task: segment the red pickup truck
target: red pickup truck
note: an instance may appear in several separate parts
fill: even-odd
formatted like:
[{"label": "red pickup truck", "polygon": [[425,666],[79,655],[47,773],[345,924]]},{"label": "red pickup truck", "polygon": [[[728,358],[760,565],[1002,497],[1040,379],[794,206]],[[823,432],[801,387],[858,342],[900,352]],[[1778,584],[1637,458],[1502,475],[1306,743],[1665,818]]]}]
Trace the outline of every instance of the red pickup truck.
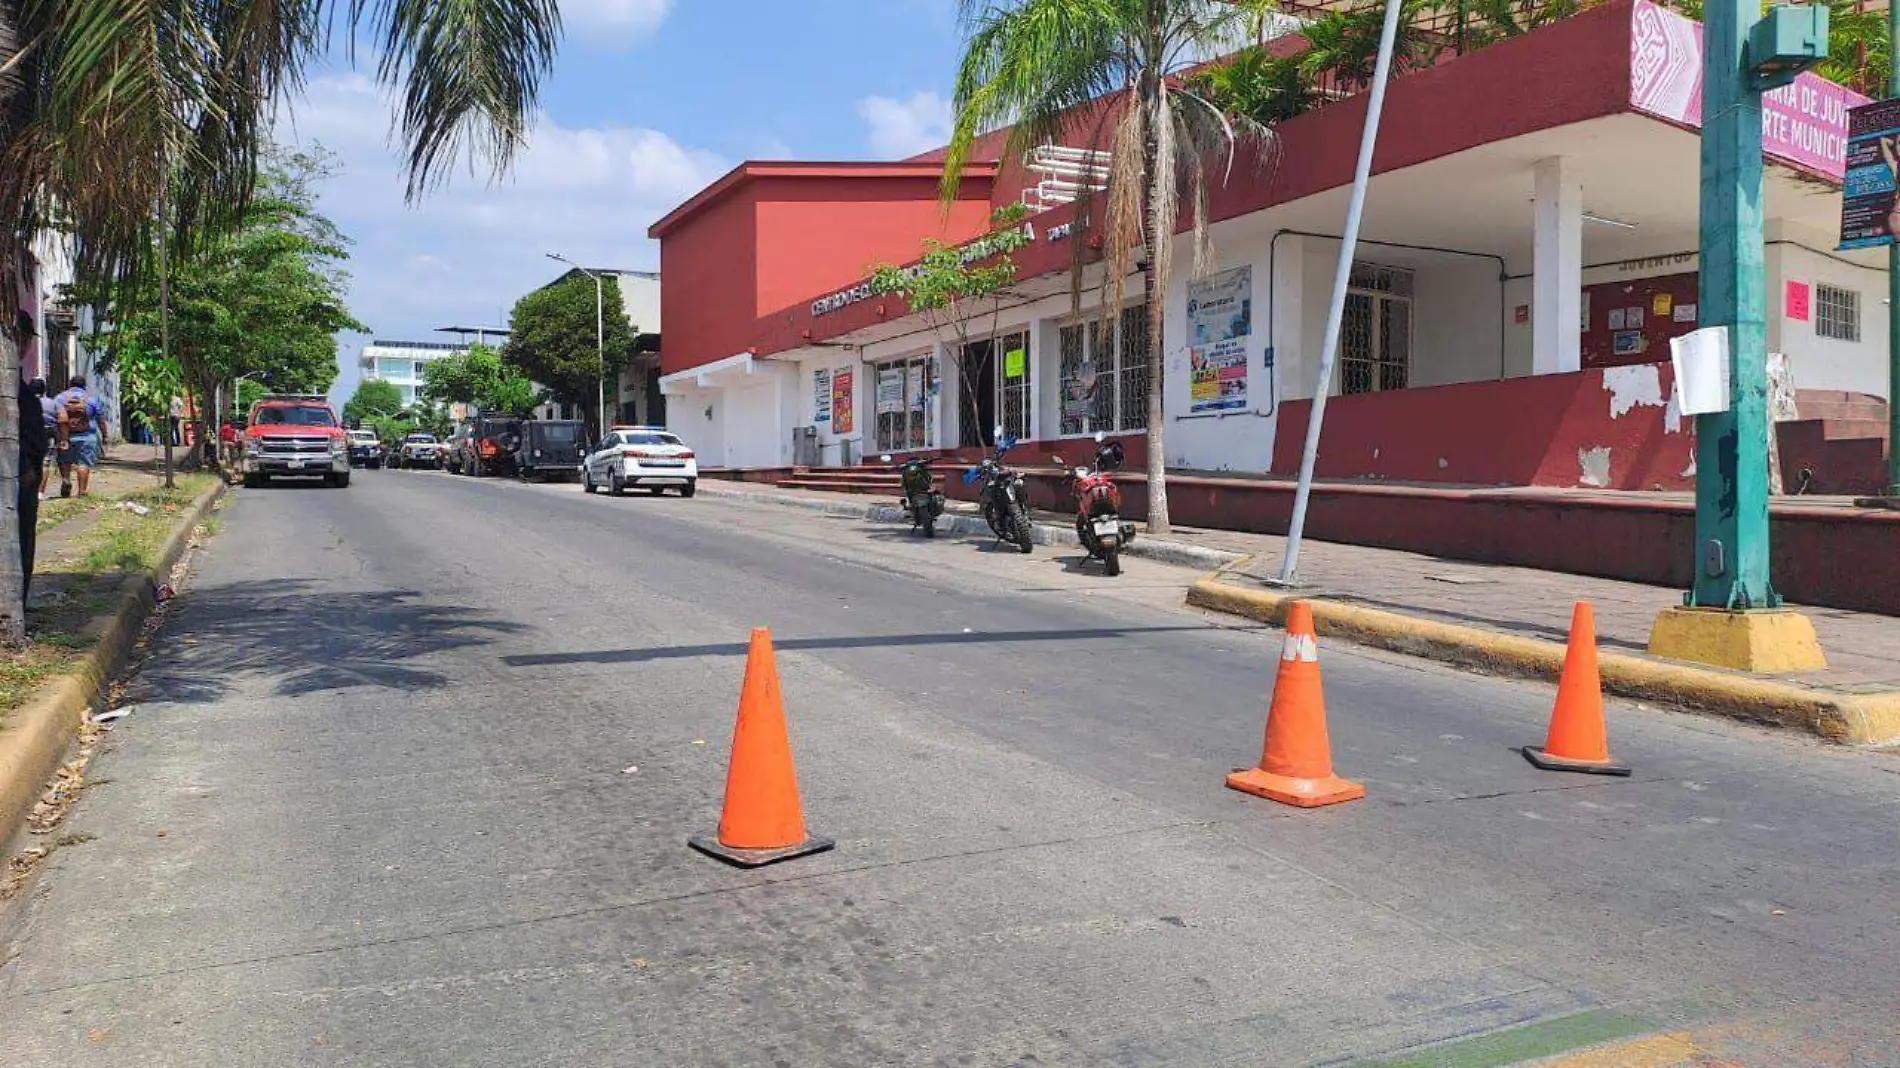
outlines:
[{"label": "red pickup truck", "polygon": [[268,395],[251,408],[242,466],[246,487],[260,487],[274,477],[321,477],[326,485],[339,488],[349,486],[351,469],[348,436],[328,399],[320,395]]}]

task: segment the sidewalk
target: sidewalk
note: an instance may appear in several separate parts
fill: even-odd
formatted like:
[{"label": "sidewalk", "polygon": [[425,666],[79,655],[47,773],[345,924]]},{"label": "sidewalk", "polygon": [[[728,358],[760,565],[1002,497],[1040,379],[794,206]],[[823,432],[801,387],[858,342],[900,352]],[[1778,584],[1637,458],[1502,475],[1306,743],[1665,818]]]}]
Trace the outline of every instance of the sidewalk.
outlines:
[{"label": "sidewalk", "polygon": [[[1681,590],[1535,569],[1448,560],[1407,552],[1308,540],[1302,546],[1298,596],[1498,637],[1543,644],[1543,657],[1560,659],[1574,601],[1587,599],[1595,608],[1599,645],[1607,661],[1618,657],[1682,674],[1703,675],[1727,696],[1706,701],[1671,686],[1667,698],[1744,718],[1803,723],[1826,734],[1809,712],[1788,712],[1789,697],[1805,694],[1824,704],[1832,697],[1900,704],[1900,618],[1838,609],[1797,607],[1813,622],[1829,664],[1825,671],[1786,676],[1749,675],[1701,667],[1683,668],[1645,653],[1649,631],[1658,611],[1681,602]],[[1243,558],[1220,569],[1209,583],[1264,604],[1286,596],[1262,581],[1278,574],[1285,548],[1284,537],[1176,526],[1167,540],[1210,552],[1236,554]],[[1381,640],[1356,625],[1339,631],[1361,641],[1437,658],[1536,675],[1545,673],[1523,656],[1461,655],[1436,638]],[[781,490],[763,484],[712,484],[701,485],[718,493],[735,486],[751,499],[799,498],[811,506],[825,501],[843,508],[895,503],[877,496]],[[1070,517],[1037,512],[1036,521],[1066,528]],[[1620,692],[1656,697],[1657,687],[1644,685]],[[1618,690],[1612,672],[1606,671],[1606,686]],[[1202,605],[1231,612],[1232,605]]]}]

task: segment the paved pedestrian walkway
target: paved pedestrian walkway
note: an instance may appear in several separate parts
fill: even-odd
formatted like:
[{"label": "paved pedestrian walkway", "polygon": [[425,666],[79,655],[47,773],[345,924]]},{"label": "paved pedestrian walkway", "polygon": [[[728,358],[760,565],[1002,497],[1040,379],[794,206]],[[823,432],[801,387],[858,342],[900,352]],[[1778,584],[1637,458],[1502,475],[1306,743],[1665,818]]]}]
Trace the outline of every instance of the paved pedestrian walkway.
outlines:
[{"label": "paved pedestrian walkway", "polygon": [[[1407,552],[1310,540],[1303,544],[1299,569],[1302,587],[1319,597],[1437,621],[1560,642],[1566,638],[1573,602],[1586,599],[1594,605],[1600,646],[1620,652],[1643,654],[1656,614],[1681,602],[1682,590],[1565,573],[1451,560]],[[1780,677],[1803,686],[1849,693],[1900,691],[1900,618],[1838,609],[1795,606],[1813,621],[1829,664],[1825,671]],[[1244,554],[1251,559],[1228,570],[1225,582],[1257,586],[1278,574],[1285,550],[1284,537],[1176,526],[1170,540]],[[879,499],[863,495],[778,490],[769,486],[747,484],[746,490],[864,504]],[[1039,513],[1037,519],[1067,524],[1069,517]]]}]

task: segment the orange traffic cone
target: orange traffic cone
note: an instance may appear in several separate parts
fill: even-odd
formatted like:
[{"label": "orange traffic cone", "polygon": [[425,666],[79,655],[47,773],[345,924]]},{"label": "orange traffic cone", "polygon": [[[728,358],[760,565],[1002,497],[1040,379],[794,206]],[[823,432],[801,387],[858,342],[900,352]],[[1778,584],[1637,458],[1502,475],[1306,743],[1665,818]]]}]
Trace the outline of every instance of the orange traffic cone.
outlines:
[{"label": "orange traffic cone", "polygon": [[716,836],[693,835],[688,845],[706,854],[740,867],[751,868],[832,849],[835,841],[807,834],[799,798],[769,629],[753,629],[732,746],[724,806]]},{"label": "orange traffic cone", "polygon": [[1624,776],[1632,774],[1630,766],[1613,761],[1608,751],[1606,723],[1594,635],[1593,607],[1588,603],[1579,601],[1574,606],[1567,653],[1545,747],[1525,746],[1522,752],[1531,763],[1542,769]]},{"label": "orange traffic cone", "polygon": [[1302,600],[1292,606],[1286,626],[1286,636],[1265,729],[1263,755],[1258,767],[1229,774],[1225,782],[1230,788],[1298,807],[1318,807],[1365,797],[1363,785],[1337,777],[1332,768],[1314,626],[1310,606]]}]

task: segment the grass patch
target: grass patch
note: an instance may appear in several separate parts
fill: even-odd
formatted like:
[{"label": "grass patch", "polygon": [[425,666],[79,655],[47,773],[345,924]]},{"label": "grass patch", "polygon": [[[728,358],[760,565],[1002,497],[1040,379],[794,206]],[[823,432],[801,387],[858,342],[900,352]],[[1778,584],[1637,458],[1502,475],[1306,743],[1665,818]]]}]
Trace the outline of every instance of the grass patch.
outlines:
[{"label": "grass patch", "polygon": [[[74,529],[62,555],[51,558],[43,551],[34,578],[35,595],[50,586],[57,595],[28,609],[31,644],[22,654],[0,655],[0,718],[29,699],[40,684],[68,669],[96,640],[90,626],[97,617],[115,608],[126,576],[146,574],[155,567],[160,549],[183,520],[192,502],[216,482],[215,474],[179,474],[174,490],[155,486],[134,491],[121,497],[59,500],[70,517],[97,510],[84,529]],[[131,500],[149,509],[145,516],[116,507],[120,500]]]}]

